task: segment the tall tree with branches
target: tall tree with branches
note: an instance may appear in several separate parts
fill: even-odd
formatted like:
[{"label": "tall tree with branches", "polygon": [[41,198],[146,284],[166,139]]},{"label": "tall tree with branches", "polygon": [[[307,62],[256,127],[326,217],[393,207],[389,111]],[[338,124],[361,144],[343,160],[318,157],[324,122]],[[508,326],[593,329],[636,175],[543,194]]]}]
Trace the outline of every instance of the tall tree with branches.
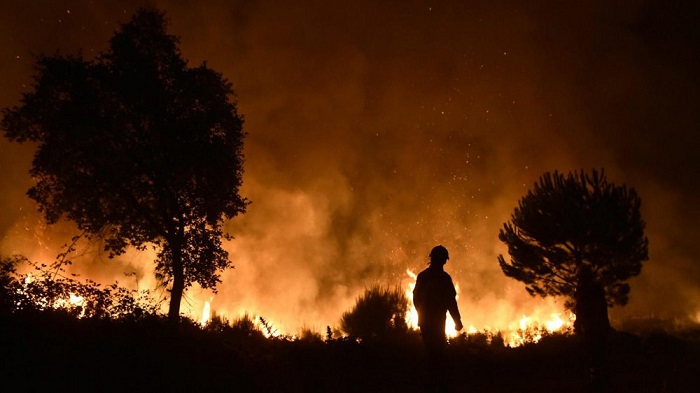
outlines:
[{"label": "tall tree with branches", "polygon": [[215,289],[221,270],[231,266],[228,254],[222,247],[222,238],[230,238],[222,229],[224,221],[245,212],[248,201],[239,195],[243,170],[243,118],[238,113],[231,82],[205,64],[190,68],[179,50],[179,38],[166,32],[167,22],[163,12],[149,7],[140,10],[112,36],[108,50],[95,59],[86,60],[81,56],[42,56],[37,59],[34,89],[22,97],[20,105],[4,109],[1,125],[6,137],[15,142],[32,141],[37,147],[30,173],[36,183],[27,191],[50,224],[64,218],[75,222],[80,230],[103,238],[110,257],[121,254],[130,246],[141,250],[153,245],[157,251],[156,274],[170,289],[171,294],[168,317],[174,322],[178,321],[182,294],[193,283]]},{"label": "tall tree with branches", "polygon": [[627,304],[630,287],[625,281],[641,272],[643,262],[648,259],[648,240],[644,233],[645,224],[640,213],[641,200],[634,189],[616,185],[607,181],[603,170],[587,173],[583,170],[566,175],[556,172],[543,174],[532,190],[520,199],[518,206],[499,233],[499,239],[507,245],[510,261],[499,255],[497,259],[504,274],[524,283],[530,295],[549,296],[565,296],[570,306],[575,295],[577,267],[585,264],[591,267],[597,280],[605,287],[609,306]]}]

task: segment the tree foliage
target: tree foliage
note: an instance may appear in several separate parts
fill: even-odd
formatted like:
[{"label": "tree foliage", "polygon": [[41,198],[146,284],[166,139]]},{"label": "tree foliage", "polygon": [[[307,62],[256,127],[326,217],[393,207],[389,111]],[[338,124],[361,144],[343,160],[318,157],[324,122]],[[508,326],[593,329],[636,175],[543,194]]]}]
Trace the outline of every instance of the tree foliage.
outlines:
[{"label": "tree foliage", "polygon": [[501,268],[505,275],[525,283],[527,291],[532,295],[569,297],[569,303],[573,298],[576,285],[576,269],[583,264],[590,265],[597,279],[604,285],[609,305],[626,305],[630,288],[625,281],[641,272],[642,262],[648,260],[648,240],[644,234],[645,222],[641,219],[640,208],[641,200],[634,189],[608,183],[603,170],[594,170],[589,174],[582,171],[564,175],[557,172],[544,174],[529,192],[519,200],[519,204],[499,234],[499,239],[509,247],[510,263],[500,254],[498,260]]},{"label": "tree foliage", "polygon": [[405,319],[408,308],[408,300],[405,294],[399,289],[391,289],[375,286],[366,290],[358,299],[352,310],[344,313],[341,319],[341,330],[352,337],[364,339],[383,338],[396,333],[405,333],[408,329]]},{"label": "tree foliage", "polygon": [[108,51],[88,61],[79,56],[42,56],[37,59],[34,89],[23,96],[20,105],[4,109],[1,125],[8,139],[18,142],[32,141],[38,146],[30,173],[36,183],[27,193],[35,201],[50,224],[64,217],[75,222],[80,230],[103,237],[110,256],[122,254],[129,246],[144,249],[152,244],[157,251],[157,276],[172,286],[169,317],[177,321],[183,291],[194,282],[213,289],[220,280],[220,271],[232,265],[222,245],[223,221],[244,212],[248,201],[239,195],[243,169],[243,119],[237,112],[231,83],[205,64],[191,68],[180,54],[178,38],[167,33],[165,13],[148,8],[140,10],[113,35]]}]

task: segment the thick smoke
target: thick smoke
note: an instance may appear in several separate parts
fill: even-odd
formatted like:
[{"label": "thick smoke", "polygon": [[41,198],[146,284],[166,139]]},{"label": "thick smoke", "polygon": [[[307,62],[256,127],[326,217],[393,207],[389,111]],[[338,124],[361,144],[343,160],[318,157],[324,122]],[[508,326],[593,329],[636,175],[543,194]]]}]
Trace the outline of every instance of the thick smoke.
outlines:
[{"label": "thick smoke", "polygon": [[[415,1],[388,6],[371,2],[295,2],[291,4],[218,1],[192,3],[160,1],[157,5],[169,13],[171,32],[180,36],[182,53],[194,65],[205,60],[234,83],[240,110],[246,117],[246,170],[243,193],[253,201],[248,213],[226,224],[235,239],[226,245],[236,268],[225,273],[217,295],[193,288],[184,305],[195,316],[213,295],[212,309],[233,318],[245,311],[261,315],[290,332],[304,325],[319,330],[334,324],[364,288],[375,284],[407,286],[406,268],[416,272],[425,266],[429,249],[443,243],[452,253],[447,268],[459,286],[465,325],[502,327],[539,310],[562,310],[562,303],[529,297],[521,284],[502,276],[495,257],[506,252],[496,235],[524,194],[545,171],[605,168],[610,181],[634,187],[642,197],[651,255],[640,277],[633,279],[629,306],[613,311],[614,322],[633,317],[700,318],[700,269],[697,265],[698,208],[698,143],[693,139],[699,115],[690,100],[699,89],[695,68],[699,38],[692,28],[693,9],[616,8],[606,3],[530,9],[515,2],[495,7]],[[0,67],[1,106],[14,105],[31,80],[31,53],[73,53],[80,49],[86,57],[103,49],[113,31],[142,4],[136,0],[119,6],[76,1],[60,5],[2,5],[0,43],[5,50]],[[71,224],[48,228],[41,225],[32,202],[25,198],[32,147],[0,142],[2,214],[0,218],[1,253],[51,259],[72,234]],[[154,285],[148,255],[133,253],[115,262],[96,251],[90,251],[74,267],[85,275],[145,287]]]}]

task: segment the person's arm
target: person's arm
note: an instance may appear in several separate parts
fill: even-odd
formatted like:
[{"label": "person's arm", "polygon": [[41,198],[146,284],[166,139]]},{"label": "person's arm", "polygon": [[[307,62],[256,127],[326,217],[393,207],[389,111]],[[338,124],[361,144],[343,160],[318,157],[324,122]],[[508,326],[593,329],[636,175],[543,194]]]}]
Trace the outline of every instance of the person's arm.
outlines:
[{"label": "person's arm", "polygon": [[463,326],[461,319],[461,316],[455,299],[453,297],[449,308],[448,309],[450,315],[455,323],[455,329],[458,331],[462,330]]}]

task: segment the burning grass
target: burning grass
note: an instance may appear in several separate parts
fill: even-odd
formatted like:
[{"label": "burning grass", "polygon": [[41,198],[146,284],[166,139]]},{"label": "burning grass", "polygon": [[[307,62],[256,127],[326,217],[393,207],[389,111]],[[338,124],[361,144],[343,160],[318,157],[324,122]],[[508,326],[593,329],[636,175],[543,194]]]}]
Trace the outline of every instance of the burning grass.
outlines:
[{"label": "burning grass", "polygon": [[[241,392],[419,392],[425,390],[426,368],[421,338],[415,329],[406,328],[402,334],[376,335],[372,339],[358,340],[328,325],[324,336],[308,328],[293,336],[278,332],[272,320],[246,314],[230,321],[212,311],[205,324],[199,319],[184,318],[175,331],[157,311],[134,306],[134,293],[87,282],[79,285],[74,279],[39,272],[31,280],[15,274],[9,259],[1,267],[0,347],[6,360],[0,374],[6,380],[22,381],[27,391],[47,389],[117,391],[149,391],[153,390],[198,391],[231,390]],[[586,379],[576,337],[565,329],[549,329],[553,326],[524,319],[516,332],[522,341],[518,346],[509,345],[513,332],[482,330],[459,334],[450,338],[445,374],[455,391],[496,392],[510,391],[543,392],[579,391]],[[609,363],[610,382],[616,392],[692,392],[699,385],[696,371],[700,363],[700,330],[696,329],[681,336],[658,332],[642,335],[617,332],[611,336]],[[376,288],[360,299],[382,298],[402,291]]]}]

